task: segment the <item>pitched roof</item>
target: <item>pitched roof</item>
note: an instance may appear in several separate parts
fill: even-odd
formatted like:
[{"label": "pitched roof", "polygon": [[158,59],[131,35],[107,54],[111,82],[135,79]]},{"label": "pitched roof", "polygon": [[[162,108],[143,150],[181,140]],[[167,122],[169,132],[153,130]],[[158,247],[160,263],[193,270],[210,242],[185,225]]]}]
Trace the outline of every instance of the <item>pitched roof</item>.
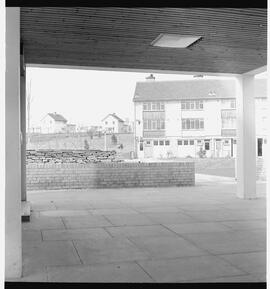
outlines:
[{"label": "pitched roof", "polygon": [[[235,94],[236,84],[234,80],[226,80],[204,79],[196,79],[192,80],[168,81],[137,82],[136,86],[133,100],[134,102],[141,101],[161,100],[165,101],[170,100],[193,99],[214,99],[235,98]],[[266,87],[268,82],[264,79],[255,79],[255,93],[256,97],[264,98],[267,97]]]},{"label": "pitched roof", "polygon": [[56,121],[65,122],[66,124],[67,120],[61,115],[56,113],[48,113],[48,115],[54,119]]},{"label": "pitched roof", "polygon": [[111,116],[118,120],[119,122],[123,122],[125,121],[120,118],[114,113],[112,114],[108,114],[104,119],[103,117],[102,121],[106,119],[107,117]]}]

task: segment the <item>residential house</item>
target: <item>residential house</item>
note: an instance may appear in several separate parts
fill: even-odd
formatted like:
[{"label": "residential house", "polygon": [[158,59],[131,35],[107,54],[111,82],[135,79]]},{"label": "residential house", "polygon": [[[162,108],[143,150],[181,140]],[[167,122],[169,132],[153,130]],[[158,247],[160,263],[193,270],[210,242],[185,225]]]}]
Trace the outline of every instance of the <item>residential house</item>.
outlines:
[{"label": "residential house", "polygon": [[[139,158],[199,157],[199,155],[205,153],[205,157],[235,157],[236,153],[236,84],[234,80],[197,79],[192,80],[174,81],[146,81],[137,83],[133,99],[135,108],[135,129],[136,151]],[[255,88],[257,151],[258,156],[262,156],[265,147],[267,131],[266,132],[267,110],[266,103],[267,99],[266,90],[266,79],[257,79],[255,82]]]},{"label": "residential house", "polygon": [[53,113],[48,113],[45,117],[44,116],[40,122],[41,133],[60,133],[65,132],[66,128],[67,120],[61,115],[55,112]]},{"label": "residential house", "polygon": [[123,120],[114,113],[113,114],[109,114],[104,118],[102,120],[102,126],[103,130],[107,132],[108,133],[123,133],[124,131],[124,120]]}]

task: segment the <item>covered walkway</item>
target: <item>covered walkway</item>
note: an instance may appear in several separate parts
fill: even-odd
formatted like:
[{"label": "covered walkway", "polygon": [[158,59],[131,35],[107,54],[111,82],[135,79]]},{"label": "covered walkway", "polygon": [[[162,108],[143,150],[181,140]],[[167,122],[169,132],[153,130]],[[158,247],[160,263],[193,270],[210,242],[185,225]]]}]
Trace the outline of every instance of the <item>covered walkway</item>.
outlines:
[{"label": "covered walkway", "polygon": [[62,191],[32,191],[27,194],[33,210],[30,223],[23,223],[23,278],[19,281],[54,282],[259,282],[266,281],[266,214],[265,183],[257,183],[258,198],[252,201],[235,198],[236,182],[231,178],[202,175],[197,174],[196,179],[196,187],[190,187],[78,190]]}]

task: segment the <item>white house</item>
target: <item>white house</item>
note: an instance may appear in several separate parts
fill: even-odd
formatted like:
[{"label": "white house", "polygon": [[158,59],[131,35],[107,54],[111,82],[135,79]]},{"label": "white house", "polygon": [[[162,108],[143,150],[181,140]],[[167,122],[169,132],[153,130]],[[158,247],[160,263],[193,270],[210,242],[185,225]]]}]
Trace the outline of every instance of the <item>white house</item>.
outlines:
[{"label": "white house", "polygon": [[53,113],[48,113],[45,117],[44,116],[40,122],[41,133],[59,133],[64,132],[66,131],[66,127],[67,121],[63,116],[55,112]]},{"label": "white house", "polygon": [[[136,151],[139,158],[158,158],[181,157],[199,157],[199,152],[204,153],[206,157],[235,157],[236,153],[236,88],[234,80],[219,80],[195,79],[194,80],[172,81],[146,81],[137,83],[133,100],[135,108],[135,129]],[[256,79],[255,85],[257,152],[258,156],[262,156],[266,142],[266,130],[267,114],[266,103],[267,99],[266,90],[266,80],[262,79]]]},{"label": "white house", "polygon": [[109,114],[104,118],[102,120],[102,126],[103,130],[104,130],[108,133],[120,133],[124,132],[124,120],[123,120],[120,118],[114,113],[113,114]]}]

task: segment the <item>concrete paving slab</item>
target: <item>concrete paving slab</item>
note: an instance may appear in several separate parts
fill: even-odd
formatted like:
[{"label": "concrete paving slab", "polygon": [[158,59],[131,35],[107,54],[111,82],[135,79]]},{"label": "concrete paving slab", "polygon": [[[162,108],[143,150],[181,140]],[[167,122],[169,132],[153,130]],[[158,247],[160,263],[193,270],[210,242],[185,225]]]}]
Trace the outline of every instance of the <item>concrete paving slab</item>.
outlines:
[{"label": "concrete paving slab", "polygon": [[48,278],[49,282],[85,282],[89,283],[94,282],[111,282],[109,283],[118,282],[135,283],[154,282],[142,269],[138,264],[134,263],[129,263],[124,263],[102,264],[87,266],[53,267],[48,267]]},{"label": "concrete paving slab", "polygon": [[[196,283],[240,283],[238,282],[242,283],[249,282],[247,283],[256,282],[262,282],[259,278],[253,275],[249,274],[246,275],[232,276],[231,276],[216,278],[210,278],[200,279],[196,280]],[[195,282],[191,280],[192,281],[184,281],[188,283],[191,282]]]},{"label": "concrete paving slab", "polygon": [[59,265],[66,265],[64,266],[72,265],[81,264],[80,260],[73,245],[71,241],[45,241],[34,246],[28,247],[23,247],[23,258],[29,260],[29,266],[38,266],[42,265],[46,266]]},{"label": "concrete paving slab", "polygon": [[94,215],[109,215],[118,214],[116,215],[123,214],[138,214],[138,212],[130,208],[110,208],[106,209],[100,209],[90,210],[90,212]]},{"label": "concrete paving slab", "polygon": [[102,200],[100,201],[92,200],[89,203],[89,204],[91,207],[91,209],[107,209],[126,208],[126,204],[123,203],[119,201],[113,200],[106,200],[108,201]]},{"label": "concrete paving slab", "polygon": [[41,231],[39,230],[22,230],[22,238],[23,242],[34,241],[42,241]]},{"label": "concrete paving slab", "polygon": [[166,227],[178,234],[183,234],[196,233],[215,232],[229,231],[232,230],[231,228],[227,227],[220,223],[216,222],[205,222],[203,223],[198,223],[178,224],[166,224]]},{"label": "concrete paving slab", "polygon": [[155,281],[160,282],[182,282],[187,280],[192,281],[208,278],[215,278],[228,276],[241,275],[245,275],[247,274],[224,261],[214,256],[202,256],[198,257],[194,257],[174,259],[152,260],[140,261],[138,262],[144,269]]},{"label": "concrete paving slab", "polygon": [[74,241],[74,244],[81,259],[83,264],[87,264],[110,263],[117,262],[132,261],[141,260],[149,258],[149,254],[145,251],[138,248],[131,242],[125,238],[106,238],[98,240],[86,240]]},{"label": "concrete paving slab", "polygon": [[122,214],[116,215],[118,214],[114,214],[112,215],[105,215],[106,219],[108,219],[113,225],[117,226],[136,225],[153,225],[158,223],[145,216],[141,214]]},{"label": "concrete paving slab", "polygon": [[89,215],[87,216],[67,217],[63,217],[64,225],[65,223],[66,228],[70,229],[83,228],[103,227],[108,226],[112,226],[112,224],[102,216],[96,215],[97,216]]},{"label": "concrete paving slab", "polygon": [[181,213],[166,213],[161,212],[157,213],[143,213],[145,216],[156,222],[160,224],[171,224],[188,223],[192,223],[197,221],[197,219]]},{"label": "concrete paving slab", "polygon": [[211,222],[212,221],[217,221],[215,222],[223,221],[244,220],[260,219],[265,218],[265,214],[263,212],[255,211],[249,212],[251,211],[245,210],[233,210],[223,209],[219,209],[215,211],[214,210],[210,211],[192,211],[186,212],[186,214],[193,218],[203,221]]},{"label": "concrete paving slab", "polygon": [[68,202],[70,203],[55,202],[56,209],[59,210],[88,210],[92,208],[87,202],[79,203],[74,202],[76,203]]},{"label": "concrete paving slab", "polygon": [[179,212],[179,209],[177,207],[169,206],[160,206],[160,204],[159,204],[156,206],[147,207],[137,208],[136,211],[144,213],[153,213],[166,212],[164,213],[169,212]]},{"label": "concrete paving slab", "polygon": [[43,230],[42,232],[43,240],[73,240],[94,239],[107,238],[111,236],[102,228],[91,228],[89,229],[74,229],[54,230]]},{"label": "concrete paving slab", "polygon": [[61,218],[53,217],[55,218],[45,217],[39,217],[31,216],[30,218],[30,222],[24,223],[22,225],[22,229],[25,230],[32,230],[51,229],[65,229],[64,224]]},{"label": "concrete paving slab", "polygon": [[146,236],[141,237],[128,237],[137,247],[147,251],[150,253],[152,259],[171,258],[194,256],[210,255],[208,252],[198,248],[188,241],[187,241],[180,237],[176,236],[156,236],[152,237]]},{"label": "concrete paving slab", "polygon": [[127,226],[111,227],[107,227],[106,229],[112,236],[116,237],[127,236],[125,237],[148,236],[174,236],[175,234],[161,225],[148,225],[146,226]]},{"label": "concrete paving slab", "polygon": [[218,256],[226,260],[233,265],[248,273],[253,274],[266,274],[266,252],[254,252],[250,253],[232,254],[224,255],[220,255]]},{"label": "concrete paving slab", "polygon": [[199,247],[207,250],[214,254],[219,254],[242,253],[251,252],[266,251],[266,234],[264,230],[250,230],[248,231],[239,231],[217,232],[198,233],[190,234],[185,234],[185,239],[190,240]]},{"label": "concrete paving slab", "polygon": [[266,225],[267,227],[266,220],[262,219],[263,220],[254,220],[236,221],[230,221],[222,222],[222,225],[226,226],[234,230],[254,230],[259,229],[266,230]]},{"label": "concrete paving slab", "polygon": [[35,202],[35,204],[32,200],[30,203],[31,207],[31,210],[35,211],[52,210],[56,209],[56,207],[54,203],[52,202],[47,201],[45,202]]},{"label": "concrete paving slab", "polygon": [[69,217],[76,216],[84,216],[89,215],[89,212],[86,210],[51,210],[47,211],[44,211],[40,212],[40,216],[54,217],[71,216]]}]

